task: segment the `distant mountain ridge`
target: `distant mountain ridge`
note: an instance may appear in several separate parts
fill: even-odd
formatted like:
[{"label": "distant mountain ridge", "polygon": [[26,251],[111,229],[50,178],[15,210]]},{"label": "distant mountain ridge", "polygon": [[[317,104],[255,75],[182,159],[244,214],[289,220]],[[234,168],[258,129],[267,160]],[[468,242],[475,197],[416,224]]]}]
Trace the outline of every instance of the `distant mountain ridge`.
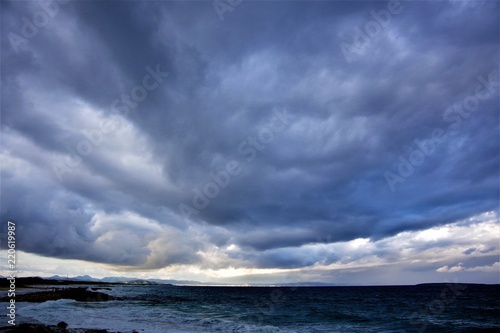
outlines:
[{"label": "distant mountain ridge", "polygon": [[105,277],[100,279],[92,277],[88,275],[84,275],[73,277],[67,277],[56,275],[48,277],[42,277],[43,279],[52,280],[74,281],[89,282],[119,283],[134,284],[176,284],[183,285],[187,284],[192,285],[201,285],[206,284],[198,281],[181,280],[165,279],[142,279],[126,277]]},{"label": "distant mountain ridge", "polygon": [[[55,275],[50,277],[46,277],[43,279],[83,282],[93,282],[114,283],[137,284],[145,285],[150,284],[161,284],[184,285],[201,285],[199,286],[208,285],[214,286],[241,285],[236,283],[232,284],[224,283],[204,282],[188,280],[160,279],[142,279],[127,277],[105,277],[100,279],[85,275],[73,277],[66,277]],[[320,282],[296,282],[298,283],[270,284],[250,284],[253,286],[278,286],[287,287],[310,286],[332,286],[334,285]]]}]

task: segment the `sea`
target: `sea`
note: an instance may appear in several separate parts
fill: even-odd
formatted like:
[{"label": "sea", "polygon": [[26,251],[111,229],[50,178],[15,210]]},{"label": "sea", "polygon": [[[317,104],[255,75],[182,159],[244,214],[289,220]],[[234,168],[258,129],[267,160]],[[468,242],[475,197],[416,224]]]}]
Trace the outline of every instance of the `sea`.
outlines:
[{"label": "sea", "polygon": [[409,286],[265,287],[176,286],[172,285],[113,285],[111,289],[102,291],[124,299],[106,302],[79,302],[71,300],[61,300],[38,303],[16,302],[17,321],[55,325],[60,321],[68,323],[70,328],[88,328],[105,329],[115,332],[162,332],[177,333],[220,332],[277,333],[400,332],[500,332],[500,285],[479,285],[450,283]]}]

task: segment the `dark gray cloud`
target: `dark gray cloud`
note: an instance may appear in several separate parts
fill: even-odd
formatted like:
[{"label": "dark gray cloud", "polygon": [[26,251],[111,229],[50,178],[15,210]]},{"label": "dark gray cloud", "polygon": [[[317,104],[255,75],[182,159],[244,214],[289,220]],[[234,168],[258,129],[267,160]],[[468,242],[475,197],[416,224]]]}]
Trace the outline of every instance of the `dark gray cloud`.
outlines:
[{"label": "dark gray cloud", "polygon": [[[219,20],[211,2],[71,2],[59,5],[28,39],[23,33],[44,10],[37,2],[3,1],[2,6],[2,121],[2,201],[0,213],[2,221],[11,220],[19,223],[19,246],[26,251],[59,258],[72,258],[131,267],[158,268],[176,264],[192,264],[218,268],[228,265],[267,268],[295,268],[341,261],[344,255],[326,250],[312,255],[303,248],[318,243],[346,242],[360,238],[378,241],[402,232],[426,229],[498,210],[499,193],[498,68],[498,3],[494,1],[433,1],[401,2],[399,12],[386,17],[388,2],[244,2]],[[210,262],[202,254],[234,244],[242,251],[227,254],[225,262]],[[285,115],[282,128],[276,129],[278,111]],[[356,50],[347,55],[341,47],[344,43]],[[236,161],[238,168],[232,175],[227,172]],[[472,255],[480,251],[470,247],[464,254]],[[369,23],[378,28],[370,38]],[[387,21],[378,24],[372,13]],[[169,74],[160,77],[152,71]]]}]

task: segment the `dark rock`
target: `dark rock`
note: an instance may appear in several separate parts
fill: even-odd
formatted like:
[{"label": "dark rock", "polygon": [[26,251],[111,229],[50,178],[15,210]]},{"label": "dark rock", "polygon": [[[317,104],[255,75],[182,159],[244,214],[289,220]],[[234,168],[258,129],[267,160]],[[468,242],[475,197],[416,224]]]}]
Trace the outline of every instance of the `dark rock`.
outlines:
[{"label": "dark rock", "polygon": [[62,321],[58,323],[57,326],[58,327],[64,329],[68,327],[68,324],[63,321]]},{"label": "dark rock", "polygon": [[30,324],[25,323],[17,325],[10,330],[7,332],[14,332],[19,333],[17,332],[28,333],[53,333],[54,331],[49,327],[44,325],[36,324]]},{"label": "dark rock", "polygon": [[28,323],[19,324],[15,326],[8,326],[0,327],[0,333],[83,333],[112,333],[114,332],[109,332],[105,329],[65,329],[69,325],[64,322],[61,322],[56,325],[48,325]]}]

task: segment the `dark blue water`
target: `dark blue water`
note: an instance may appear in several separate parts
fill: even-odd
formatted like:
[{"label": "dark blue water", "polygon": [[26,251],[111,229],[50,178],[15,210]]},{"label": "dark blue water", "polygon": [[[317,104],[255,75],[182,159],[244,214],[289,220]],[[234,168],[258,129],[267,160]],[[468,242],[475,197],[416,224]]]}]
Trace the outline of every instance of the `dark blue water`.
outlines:
[{"label": "dark blue water", "polygon": [[[500,285],[475,285],[439,284],[437,285],[365,287],[301,287],[297,288],[279,287],[199,287],[177,286],[116,286],[110,293],[125,297],[126,301],[88,304],[69,301],[59,301],[45,306],[45,310],[35,305],[29,305],[24,313],[26,317],[33,316],[42,321],[53,320],[57,318],[40,318],[40,311],[61,311],[71,317],[65,319],[74,326],[87,327],[91,326],[112,329],[142,329],[146,332],[292,332],[300,333],[337,332],[500,332]],[[69,315],[76,310],[86,318],[82,323],[82,315],[74,318]]]}]

